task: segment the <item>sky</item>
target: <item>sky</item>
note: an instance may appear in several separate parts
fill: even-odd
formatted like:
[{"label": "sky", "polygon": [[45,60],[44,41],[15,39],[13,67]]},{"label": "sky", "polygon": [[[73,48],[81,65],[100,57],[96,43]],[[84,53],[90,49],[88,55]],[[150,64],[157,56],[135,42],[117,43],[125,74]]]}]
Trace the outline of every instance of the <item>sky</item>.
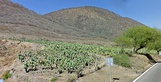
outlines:
[{"label": "sky", "polygon": [[62,9],[76,7],[89,6],[93,6],[103,8],[107,10],[109,10],[123,17],[128,17],[133,19],[146,25],[150,27],[160,28],[161,30],[161,0],[10,0],[21,5],[28,9],[36,12],[37,13],[42,15],[48,13],[55,11],[61,10]]},{"label": "sky", "polygon": [[1,80],[0,78],[0,82],[3,82],[2,78]]}]

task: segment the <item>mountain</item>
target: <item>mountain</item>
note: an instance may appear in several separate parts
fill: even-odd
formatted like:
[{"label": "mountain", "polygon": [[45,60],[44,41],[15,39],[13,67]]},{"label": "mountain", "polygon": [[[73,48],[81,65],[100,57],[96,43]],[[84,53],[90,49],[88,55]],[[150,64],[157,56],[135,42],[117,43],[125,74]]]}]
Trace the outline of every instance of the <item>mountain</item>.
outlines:
[{"label": "mountain", "polygon": [[144,25],[132,19],[126,17],[122,17],[110,11],[101,8],[86,6],[84,7],[72,8],[59,10],[59,11],[48,13],[43,16],[54,22],[66,27],[66,30],[71,30],[68,34],[72,35],[70,36],[85,37],[102,38],[109,39],[113,38],[113,37],[118,35],[128,28],[135,26]]},{"label": "mountain", "polygon": [[29,10],[18,4],[14,3],[9,0],[0,0],[0,34],[2,36],[7,35],[4,37],[9,36],[14,36],[12,37],[22,36],[31,36],[40,37],[40,38],[44,36],[47,37],[60,37],[58,36],[60,35],[55,32],[56,31],[60,28],[64,28],[61,25],[54,23],[45,18],[40,15],[39,15],[34,12]]},{"label": "mountain", "polygon": [[47,38],[49,39],[53,39],[57,38],[62,39],[90,39],[99,39],[103,38],[104,39],[108,39],[108,40],[118,35],[128,28],[139,25],[143,25],[142,24],[136,21],[129,18],[125,18],[118,15],[110,11],[101,8],[93,7],[85,6],[87,7],[82,7],[74,8],[64,9],[46,14],[44,15],[40,15],[16,3],[14,3],[9,0],[0,0],[0,37],[12,37],[16,38],[20,37],[20,38],[41,39]]}]

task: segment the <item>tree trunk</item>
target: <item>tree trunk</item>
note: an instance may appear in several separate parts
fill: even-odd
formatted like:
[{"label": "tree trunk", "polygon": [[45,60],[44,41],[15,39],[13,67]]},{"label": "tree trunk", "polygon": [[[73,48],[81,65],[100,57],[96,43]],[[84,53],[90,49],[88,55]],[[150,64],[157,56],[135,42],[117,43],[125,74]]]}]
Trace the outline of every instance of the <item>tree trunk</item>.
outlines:
[{"label": "tree trunk", "polygon": [[134,47],[132,53],[136,53],[136,47]]},{"label": "tree trunk", "polygon": [[157,50],[157,54],[159,55],[159,52],[161,51]]},{"label": "tree trunk", "polygon": [[145,47],[143,46],[141,46],[135,50],[135,53],[138,53],[138,49],[139,50],[143,48]]}]

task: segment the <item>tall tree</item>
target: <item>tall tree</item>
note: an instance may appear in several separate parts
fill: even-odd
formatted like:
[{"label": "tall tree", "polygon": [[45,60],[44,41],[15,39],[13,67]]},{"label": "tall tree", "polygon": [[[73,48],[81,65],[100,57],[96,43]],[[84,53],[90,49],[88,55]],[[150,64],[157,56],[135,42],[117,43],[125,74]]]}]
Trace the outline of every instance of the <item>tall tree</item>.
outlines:
[{"label": "tall tree", "polygon": [[134,43],[134,41],[130,38],[127,37],[123,35],[119,36],[115,38],[114,37],[114,42],[118,43],[116,44],[121,47],[121,51],[123,52],[125,47],[132,47]]},{"label": "tall tree", "polygon": [[150,50],[156,50],[158,55],[161,50],[161,31],[158,29],[154,29],[159,32],[155,32],[155,34],[156,36],[152,38],[155,38],[155,40],[147,45],[147,48]]},{"label": "tall tree", "polygon": [[147,47],[147,45],[155,41],[156,39],[156,37],[158,37],[160,33],[156,29],[150,28],[146,26],[138,26],[130,28],[124,32],[121,36],[117,37],[115,41],[117,44],[121,44],[122,46],[133,47],[133,51],[137,53],[138,51],[139,50],[143,48]]}]

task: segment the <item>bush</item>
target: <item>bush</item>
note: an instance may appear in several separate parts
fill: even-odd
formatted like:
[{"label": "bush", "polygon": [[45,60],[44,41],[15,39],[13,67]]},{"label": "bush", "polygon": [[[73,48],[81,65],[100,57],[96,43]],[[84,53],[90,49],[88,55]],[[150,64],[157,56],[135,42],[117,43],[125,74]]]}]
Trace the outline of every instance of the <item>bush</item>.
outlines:
[{"label": "bush", "polygon": [[128,55],[124,54],[119,54],[121,55],[113,55],[114,59],[114,63],[121,66],[129,68],[131,68],[131,63]]},{"label": "bush", "polygon": [[2,77],[3,80],[5,80],[11,77],[13,75],[8,72],[6,72]]},{"label": "bush", "polygon": [[55,82],[57,79],[58,78],[54,77],[49,81],[51,82]]},{"label": "bush", "polygon": [[75,82],[76,80],[76,78],[72,76],[68,78],[67,82]]}]

